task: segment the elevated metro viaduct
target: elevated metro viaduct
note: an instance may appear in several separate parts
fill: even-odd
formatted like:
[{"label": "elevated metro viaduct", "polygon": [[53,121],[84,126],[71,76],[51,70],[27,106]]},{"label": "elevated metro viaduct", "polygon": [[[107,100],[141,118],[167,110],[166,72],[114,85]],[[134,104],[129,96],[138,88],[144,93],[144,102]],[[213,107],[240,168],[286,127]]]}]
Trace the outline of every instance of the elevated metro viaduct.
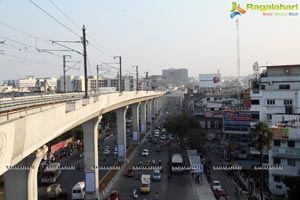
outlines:
[{"label": "elevated metro viaduct", "polygon": [[[89,181],[86,185],[86,199],[96,199],[99,194],[99,179],[98,170],[94,170],[94,166],[98,166],[98,134],[97,127],[102,118],[102,114],[115,110],[117,114],[117,129],[118,161],[122,162],[126,160],[126,111],[129,105],[132,109],[132,115],[133,131],[136,131],[138,135],[145,132],[147,122],[151,122],[153,114],[158,112],[158,109],[163,106],[163,92],[151,92],[141,91],[135,92],[111,93],[64,103],[55,104],[7,115],[0,118],[0,175],[4,174],[5,180],[5,199],[9,200],[16,199],[38,200],[38,188],[37,177],[39,164],[48,150],[47,143],[71,129],[81,124],[83,128],[84,146],[84,165],[85,179]],[[26,170],[21,168],[26,166]]]}]

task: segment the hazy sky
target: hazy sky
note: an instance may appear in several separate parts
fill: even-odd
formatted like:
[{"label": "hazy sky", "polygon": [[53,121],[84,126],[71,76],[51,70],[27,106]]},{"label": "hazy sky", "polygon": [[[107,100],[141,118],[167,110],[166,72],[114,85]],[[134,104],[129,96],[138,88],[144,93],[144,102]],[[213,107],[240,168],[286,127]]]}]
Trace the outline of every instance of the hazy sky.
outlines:
[{"label": "hazy sky", "polygon": [[[232,0],[87,0],[31,0],[74,32],[68,30],[41,11],[28,0],[0,0],[0,42],[5,40],[5,44],[0,44],[0,56],[0,80],[11,79],[32,75],[39,77],[60,76],[62,72],[62,57],[36,51],[37,49],[57,50],[61,48],[43,40],[78,41],[82,32],[79,28],[85,25],[89,43],[87,49],[89,61],[88,74],[96,74],[95,66],[104,62],[114,62],[113,56],[122,56],[123,69],[133,70],[132,65],[139,65],[140,76],[145,76],[144,72],[148,71],[149,75],[162,73],[162,69],[171,68],[188,68],[189,76],[197,76],[201,73],[215,73],[219,69],[223,76],[236,75],[237,64],[236,19],[239,19],[241,75],[246,75],[252,72],[252,65],[256,60],[261,65],[294,64],[298,64],[300,56],[300,16],[286,16],[282,17],[274,16],[263,16],[262,12],[246,10],[246,14],[230,19],[230,12],[232,5]],[[247,3],[266,4],[299,4],[300,10],[300,1],[289,1],[239,0],[241,7],[245,8]],[[82,57],[78,54],[71,52],[52,51],[58,55],[72,55],[71,61],[82,61]],[[83,75],[83,61],[74,67],[81,70],[69,70],[66,74]],[[62,43],[82,52],[82,45],[78,43]],[[55,7],[53,3],[77,24],[77,27]],[[24,34],[11,29],[8,25],[30,34]],[[115,75],[118,70],[112,69],[108,75]],[[73,65],[73,62],[67,65]]]}]

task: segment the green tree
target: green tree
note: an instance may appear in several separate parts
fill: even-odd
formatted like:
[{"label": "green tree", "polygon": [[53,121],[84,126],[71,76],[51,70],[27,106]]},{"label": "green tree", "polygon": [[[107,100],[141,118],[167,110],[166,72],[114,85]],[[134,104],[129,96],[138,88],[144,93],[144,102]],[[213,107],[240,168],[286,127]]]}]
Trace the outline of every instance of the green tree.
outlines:
[{"label": "green tree", "polygon": [[199,128],[191,128],[193,129],[188,129],[187,132],[188,141],[191,145],[192,150],[193,149],[197,149],[199,150],[201,146],[205,145],[204,144],[205,138],[204,140],[205,136],[205,133],[201,132],[201,129]]},{"label": "green tree", "polygon": [[295,200],[299,199],[300,195],[300,189],[299,191],[300,185],[300,178],[299,176],[297,177],[285,177],[283,180],[284,184],[288,187],[288,195],[290,200]]},{"label": "green tree", "polygon": [[168,131],[177,136],[181,138],[182,138],[187,135],[187,131],[188,129],[199,128],[199,124],[197,120],[193,115],[186,113],[179,113],[181,114],[177,114],[173,115],[166,119],[165,127]]},{"label": "green tree", "polygon": [[[263,161],[263,157],[264,149],[270,149],[273,137],[273,133],[271,129],[267,124],[266,122],[262,121],[258,121],[253,128],[250,129],[249,138],[249,145],[253,147],[260,152],[260,166],[262,166]],[[264,182],[263,177],[263,170],[260,170],[260,190],[261,200],[263,200],[263,186]]]}]

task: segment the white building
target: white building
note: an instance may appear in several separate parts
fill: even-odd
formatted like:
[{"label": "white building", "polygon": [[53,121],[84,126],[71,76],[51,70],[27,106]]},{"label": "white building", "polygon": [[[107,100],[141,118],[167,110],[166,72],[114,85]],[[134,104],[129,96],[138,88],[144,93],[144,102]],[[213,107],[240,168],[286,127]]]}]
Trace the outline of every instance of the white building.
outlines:
[{"label": "white building", "polygon": [[[267,66],[259,78],[252,81],[251,96],[251,111],[259,111],[259,119],[268,122],[269,125],[285,121],[289,121],[299,119],[300,113],[299,104],[300,106],[300,65],[281,65],[279,66]],[[282,176],[299,176],[300,164],[300,129],[296,128],[286,128],[276,131],[273,142],[273,146],[269,153],[269,163],[271,166],[276,165],[282,165],[284,170],[269,170],[269,190],[275,195],[287,195],[286,187],[282,181]]]},{"label": "white building", "polygon": [[199,87],[200,93],[214,94],[218,94],[220,93],[221,79],[221,74],[217,73],[215,74],[199,74]]},{"label": "white building", "polygon": [[36,85],[37,80],[36,79],[34,76],[28,76],[25,78],[21,78],[17,80],[16,79],[15,86],[17,88],[34,88]]}]

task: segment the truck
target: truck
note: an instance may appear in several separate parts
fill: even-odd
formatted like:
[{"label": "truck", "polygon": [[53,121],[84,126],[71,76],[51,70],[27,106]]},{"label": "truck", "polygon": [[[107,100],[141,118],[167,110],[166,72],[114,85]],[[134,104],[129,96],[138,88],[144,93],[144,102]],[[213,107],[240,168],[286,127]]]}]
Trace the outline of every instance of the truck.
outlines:
[{"label": "truck", "polygon": [[151,176],[148,174],[143,174],[141,177],[141,187],[140,189],[141,193],[149,193],[150,191],[151,180]]}]

